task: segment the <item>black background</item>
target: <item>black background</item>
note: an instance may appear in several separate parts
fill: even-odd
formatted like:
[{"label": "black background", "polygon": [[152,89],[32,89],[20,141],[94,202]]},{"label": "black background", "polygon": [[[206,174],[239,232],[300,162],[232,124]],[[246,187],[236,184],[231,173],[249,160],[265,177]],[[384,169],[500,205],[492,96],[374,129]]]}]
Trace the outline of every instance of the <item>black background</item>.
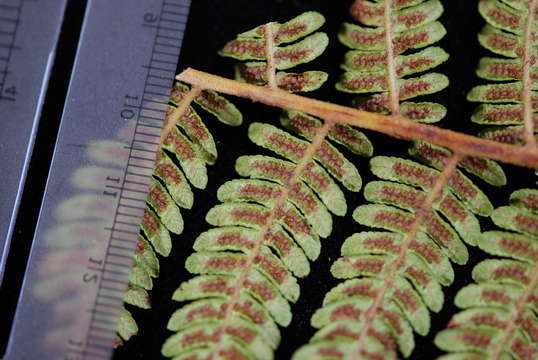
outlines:
[{"label": "black background", "polygon": [[[347,13],[352,0],[193,0],[178,70],[190,67],[233,78],[234,60],[219,57],[216,52],[229,40],[239,33],[270,21],[282,22],[309,10],[316,10],[325,15],[327,21],[321,30],[328,34],[331,42],[324,54],[314,62],[296,68],[292,71],[323,70],[330,74],[328,82],[319,90],[309,96],[349,106],[352,96],[339,93],[333,87],[340,72],[339,65],[346,48],[338,42],[336,35],[342,22],[351,20]],[[254,121],[277,124],[280,110],[241,99],[231,99],[243,113],[245,123],[240,127],[230,127],[222,124],[209,115],[202,114],[206,124],[215,137],[219,153],[217,164],[208,168],[209,183],[205,191],[195,190],[195,204],[192,210],[184,211],[185,231],[174,239],[173,251],[168,258],[161,258],[161,276],[154,281],[154,290],[150,291],[152,310],[145,310],[129,307],[139,325],[139,334],[115,352],[114,359],[161,359],[160,350],[162,344],[172,333],[165,329],[169,316],[182,305],[171,300],[172,293],[181,282],[193,277],[184,270],[185,258],[192,253],[192,245],[197,235],[210,228],[203,218],[208,210],[217,203],[216,190],[224,182],[237,177],[233,167],[238,156],[268,153],[251,143],[247,136],[248,125]],[[451,55],[450,60],[435,70],[448,75],[451,85],[433,98],[448,107],[448,116],[438,125],[476,135],[480,128],[469,121],[474,105],[465,101],[466,94],[473,86],[481,83],[474,73],[479,58],[487,54],[478,44],[476,34],[484,23],[476,8],[477,0],[442,0],[446,10],[441,19],[449,34],[438,44]],[[69,69],[72,63],[86,1],[70,1],[60,41],[58,58],[55,62],[51,83],[59,85],[47,93],[42,124],[39,130],[16,230],[22,244],[30,244],[39,207],[35,200],[39,198],[43,191],[54,142],[69,78]],[[294,317],[289,327],[281,329],[282,341],[275,355],[275,359],[289,359],[295,350],[310,339],[314,332],[309,323],[311,315],[319,307],[326,292],[338,283],[329,273],[330,265],[339,255],[341,245],[346,238],[356,232],[366,230],[351,219],[350,213],[357,205],[365,203],[362,192],[353,193],[346,191],[349,212],[346,217],[334,217],[333,234],[322,242],[322,251],[318,260],[311,264],[311,273],[307,278],[299,280],[301,295],[297,303],[292,305]],[[451,316],[457,311],[452,302],[458,289],[471,282],[470,273],[475,264],[486,257],[477,248],[469,248],[470,260],[466,266],[454,265],[456,276],[454,284],[445,289],[445,305],[440,314],[432,314],[432,326],[428,337],[415,336],[416,348],[410,359],[432,359],[442,354],[433,343],[434,334],[445,328]],[[23,245],[13,249],[8,260],[8,270],[0,297],[9,303],[4,309],[8,319],[13,312],[28,250],[28,246]],[[477,184],[488,194],[495,207],[505,204],[510,193],[517,188],[534,186],[534,177],[531,171],[505,165],[509,186],[498,189],[476,180]],[[374,146],[374,155],[406,156],[409,143],[366,131]],[[345,155],[356,164],[365,184],[374,179],[368,168],[369,160],[344,151]],[[0,346],[5,344],[9,327],[9,319],[0,328]],[[481,219],[483,230],[492,228],[489,219]]]},{"label": "black background", "polygon": [[[215,52],[237,34],[269,21],[285,21],[307,10],[316,10],[325,15],[327,21],[321,30],[326,32],[330,39],[329,47],[319,59],[296,70],[310,69],[323,70],[330,74],[329,80],[321,89],[309,96],[348,105],[352,97],[334,90],[334,83],[341,72],[339,65],[346,48],[338,42],[336,35],[342,22],[349,21],[348,11],[351,1],[299,0],[254,1],[249,0],[194,0],[192,6],[178,71],[191,67],[232,78],[235,61],[219,57]],[[233,169],[236,158],[240,155],[266,153],[251,143],[245,134],[249,123],[256,121],[277,124],[279,110],[240,99],[232,99],[244,114],[244,124],[237,128],[228,127],[207,116],[205,121],[217,142],[219,157],[216,165],[209,168],[209,182],[207,190],[195,192],[195,205],[192,211],[184,212],[186,225],[184,233],[175,239],[174,249],[170,257],[161,261],[162,274],[156,281],[151,296],[153,310],[149,311],[132,309],[140,328],[140,334],[116,351],[114,359],[158,359],[163,341],[172,333],[166,330],[166,324],[171,314],[182,305],[171,300],[171,295],[181,282],[192,277],[184,268],[184,261],[192,251],[192,243],[199,233],[210,228],[203,218],[208,210],[217,203],[216,190],[225,181],[238,177]],[[448,62],[436,70],[447,75],[451,82],[450,87],[435,96],[435,100],[444,104],[448,109],[448,115],[439,126],[475,134],[481,129],[469,121],[474,105],[467,102],[465,98],[468,91],[481,82],[475,75],[475,69],[480,57],[488,53],[479,46],[476,35],[484,23],[476,8],[476,2],[471,0],[444,0],[445,12],[441,20],[449,34],[439,43],[451,56]],[[334,217],[334,229],[330,237],[322,241],[322,251],[318,260],[312,264],[312,271],[307,278],[299,280],[302,296],[292,307],[294,317],[289,327],[281,329],[282,342],[275,355],[276,359],[289,359],[297,348],[308,341],[315,331],[309,324],[310,316],[319,307],[326,292],[338,283],[329,273],[330,264],[338,258],[342,241],[353,233],[365,229],[353,221],[349,213],[358,205],[365,202],[362,193],[347,193],[349,214],[343,218]],[[445,289],[445,305],[440,314],[432,314],[431,335],[426,337],[416,335],[416,347],[411,359],[432,359],[442,354],[433,343],[433,336],[445,327],[450,318],[457,310],[453,304],[453,298],[458,289],[471,282],[470,273],[474,265],[485,257],[479,249],[470,248],[470,260],[466,266],[455,265],[456,279],[453,285]],[[513,190],[525,186],[533,186],[531,171],[505,166],[510,186],[498,189],[475,180],[490,197],[496,207],[502,205]],[[406,155],[408,143],[373,133],[367,133],[374,145],[374,155]],[[347,152],[346,156],[357,165],[365,183],[373,178],[368,168],[368,160]],[[488,221],[483,221],[483,230],[491,227]]]}]

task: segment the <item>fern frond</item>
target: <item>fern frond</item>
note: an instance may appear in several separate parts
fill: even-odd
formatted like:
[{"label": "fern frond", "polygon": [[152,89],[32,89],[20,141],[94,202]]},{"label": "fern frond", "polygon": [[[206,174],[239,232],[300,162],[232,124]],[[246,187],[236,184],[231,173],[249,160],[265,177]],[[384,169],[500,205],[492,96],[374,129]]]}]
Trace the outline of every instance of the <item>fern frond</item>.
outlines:
[{"label": "fern frond", "polygon": [[495,210],[492,216],[494,223],[505,231],[490,231],[483,233],[478,244],[480,248],[489,254],[499,258],[486,259],[475,266],[472,275],[475,282],[461,289],[456,296],[455,304],[464,310],[452,317],[447,329],[437,334],[435,342],[438,347],[452,353],[440,359],[457,359],[464,358],[496,360],[506,358],[534,359],[538,357],[538,319],[535,314],[538,308],[538,191],[534,189],[523,189],[514,192],[510,198],[510,205],[501,207]]},{"label": "fern frond", "polygon": [[[346,71],[335,87],[341,91],[360,94],[377,93],[369,96],[356,98],[355,105],[359,108],[370,112],[401,114],[410,119],[428,123],[440,121],[446,114],[446,109],[440,104],[428,102],[417,103],[400,101],[438,92],[448,86],[448,79],[444,74],[430,73],[416,77],[406,77],[431,70],[447,60],[449,55],[440,47],[430,46],[444,37],[446,31],[442,24],[436,21],[442,14],[443,8],[439,0],[406,1],[388,5],[367,0],[354,1],[351,11],[352,18],[367,27],[348,23],[343,24],[339,34],[339,40],[345,45],[354,50],[347,52],[342,68]],[[385,16],[385,9],[392,10]],[[407,51],[421,49],[411,53]]]},{"label": "fern frond", "polygon": [[[322,308],[313,315],[311,322],[318,330],[309,343],[295,353],[294,360],[310,359],[328,359],[397,358],[398,351],[406,357],[410,355],[414,347],[413,331],[426,336],[430,327],[429,311],[440,312],[444,301],[442,286],[450,285],[455,276],[450,261],[464,265],[468,259],[467,249],[462,241],[475,246],[480,234],[480,225],[475,215],[488,215],[494,210],[487,197],[458,167],[470,172],[495,185],[503,185],[506,181],[503,170],[493,161],[468,157],[428,143],[415,141],[409,153],[427,165],[400,158],[379,156],[371,159],[370,168],[382,181],[372,181],[365,186],[364,197],[373,204],[359,206],[353,213],[354,220],[362,225],[387,230],[357,233],[346,240],[341,251],[342,257],[334,262],[330,272],[338,279],[348,279],[326,295]],[[384,5],[362,0],[357,0],[352,7],[352,15],[366,25],[379,27],[375,29],[345,25],[341,41],[350,46],[354,37],[377,33],[376,41],[366,42],[359,53],[349,53],[343,69],[349,70],[350,59],[361,59],[356,63],[375,68],[355,74],[348,71],[337,85],[338,90],[362,93],[389,92],[358,101],[364,109],[405,115],[405,108],[400,106],[400,100],[433,92],[446,86],[447,78],[439,74],[429,74],[413,79],[400,79],[408,73],[400,65],[414,58],[417,72],[431,69],[426,64],[437,65],[449,57],[441,49],[430,48],[409,57],[396,56],[400,50],[398,39],[425,31],[423,41],[443,32],[423,30],[443,25],[427,25],[442,14],[442,7],[439,1],[409,1],[392,6],[393,1],[385,1]],[[426,104],[425,107],[443,116],[433,119],[439,121],[447,113],[441,105]],[[364,61],[371,55],[366,51],[376,51],[377,63]],[[418,88],[414,84],[429,79],[431,86]],[[365,84],[362,88],[349,86],[354,75],[357,83]],[[431,61],[417,61],[424,54],[432,55]],[[377,84],[369,80],[372,73],[378,78]],[[405,23],[403,19],[412,19],[416,24]],[[370,108],[363,106],[377,102],[376,106]],[[430,14],[422,13],[429,8]]]},{"label": "fern frond", "polygon": [[[190,209],[195,201],[191,185],[202,190],[207,184],[206,164],[214,164],[217,156],[217,150],[212,136],[191,103],[195,103],[205,111],[211,113],[222,122],[234,126],[241,125],[242,116],[235,106],[213,91],[190,91],[189,87],[178,82],[172,90],[169,108],[165,118],[165,125],[160,144],[148,144],[153,146],[158,145],[162,148],[158,153],[148,193],[146,206],[141,223],[141,233],[135,254],[134,265],[129,276],[129,288],[124,299],[125,303],[144,309],[150,308],[149,292],[153,287],[153,279],[159,276],[159,262],[156,253],[167,258],[172,249],[172,234],[180,235],[183,231],[184,225],[180,208]],[[122,315],[118,332],[117,345],[121,344],[137,333],[136,322],[126,309]],[[138,131],[137,136],[142,138],[148,135]]]},{"label": "fern frond", "polygon": [[[244,178],[227,181],[218,189],[217,196],[221,203],[210,209],[205,220],[216,227],[199,235],[194,245],[195,252],[186,261],[186,270],[198,276],[182,284],[172,297],[179,301],[193,301],[178,309],[171,317],[167,328],[175,332],[163,345],[162,352],[164,356],[199,359],[223,355],[233,352],[244,358],[273,359],[273,350],[279,345],[280,337],[277,325],[288,326],[292,316],[289,303],[297,301],[300,293],[297,278],[307,276],[310,271],[309,260],[315,260],[320,255],[321,239],[329,236],[332,230],[332,214],[343,216],[348,208],[344,196],[334,179],[351,191],[358,191],[362,185],[362,180],[355,166],[334,145],[343,145],[356,154],[371,156],[372,146],[364,134],[346,125],[323,124],[320,120],[299,112],[283,111],[280,123],[296,135],[269,124],[251,123],[248,132],[249,140],[275,154],[279,157],[256,155],[237,158],[236,171]],[[266,60],[266,62],[241,64],[237,68],[238,79],[258,85],[266,84],[292,91],[306,91],[319,87],[327,75],[319,76],[321,83],[301,82],[301,86],[286,86],[280,80],[290,74],[275,73],[275,69],[283,69],[318,56],[326,48],[326,35],[321,33],[311,34],[323,24],[324,18],[317,13],[309,12],[283,24],[271,23],[241,34],[234,40],[226,44],[220,54],[244,60]],[[317,72],[306,72],[292,75],[303,80]],[[309,37],[294,44],[281,47],[277,45],[298,40],[305,36]],[[256,69],[260,76],[246,76],[247,72]]]},{"label": "fern frond", "polygon": [[[383,157],[372,158],[371,165],[373,172],[385,179],[398,180],[398,183],[386,181],[372,182],[365,187],[365,198],[379,204],[358,206],[353,215],[355,220],[362,224],[388,230],[383,232],[368,231],[356,234],[347,239],[342,247],[342,257],[335,262],[331,268],[333,276],[347,280],[334,288],[326,295],[322,308],[316,311],[311,320],[312,325],[319,329],[308,344],[299,349],[294,355],[293,360],[309,359],[324,359],[397,358],[397,351],[408,357],[414,348],[413,331],[425,336],[430,328],[429,311],[440,311],[444,297],[440,286],[451,284],[454,275],[449,259],[458,263],[464,263],[467,259],[467,251],[453,227],[443,220],[436,211],[454,215],[454,207],[441,205],[449,202],[464,209],[469,220],[465,226],[461,223],[455,227],[468,232],[479,232],[478,223],[469,210],[456,199],[455,193],[446,189],[446,184],[453,182],[460,156],[454,155],[449,160],[445,169],[441,172],[407,160]],[[476,240],[471,236],[466,236],[466,240],[472,242]]]},{"label": "fern frond", "polygon": [[283,24],[271,23],[260,26],[238,35],[236,39],[227,43],[219,53],[222,56],[230,57],[240,60],[259,60],[254,62],[250,61],[236,65],[235,71],[237,80],[257,85],[264,85],[269,83],[270,86],[293,92],[303,92],[317,90],[327,79],[328,75],[320,71],[308,71],[301,73],[290,73],[274,70],[282,70],[289,69],[303,63],[307,63],[318,57],[326,48],[328,44],[328,36],[322,32],[315,32],[325,23],[325,19],[320,13],[310,11],[303,14]]},{"label": "fern frond", "polygon": [[520,144],[524,143],[536,147],[535,133],[537,88],[538,70],[536,66],[536,58],[535,41],[536,31],[535,14],[537,5],[536,1],[515,1],[481,0],[478,6],[480,13],[487,23],[478,36],[479,41],[483,47],[502,57],[485,57],[481,59],[477,71],[477,76],[491,83],[474,87],[468,94],[468,101],[483,103],[476,108],[472,118],[473,122],[489,126],[482,131],[481,136],[490,139],[513,144]]},{"label": "fern frond", "polygon": [[[255,358],[272,359],[272,351],[278,344],[278,337],[270,337],[265,328],[277,329],[276,324],[287,327],[292,316],[288,302],[295,302],[300,295],[296,277],[308,276],[310,268],[308,260],[316,260],[320,251],[320,237],[327,237],[332,229],[331,211],[343,214],[347,208],[342,192],[328,173],[333,173],[345,185],[354,190],[360,189],[360,177],[354,166],[324,139],[329,129],[324,126],[321,138],[318,132],[312,144],[267,124],[253,123],[249,129],[249,137],[252,141],[281,155],[284,159],[265,156],[244,156],[237,159],[236,168],[239,174],[250,178],[227,181],[219,189],[217,195],[222,203],[209,210],[205,220],[216,227],[199,235],[193,247],[197,251],[186,260],[186,267],[189,272],[201,275],[181,285],[174,295],[175,300],[199,300],[205,309],[209,306],[215,310],[200,313],[198,302],[187,304],[175,312],[167,327],[176,333],[163,345],[163,355],[172,357],[187,352],[197,358],[235,349],[248,357],[256,354]],[[245,306],[252,303],[259,304],[263,317],[245,316]],[[187,346],[192,333],[205,333]],[[219,280],[221,290],[215,293],[214,286],[207,285]],[[196,319],[181,323],[179,319]]]},{"label": "fern frond", "polygon": [[441,287],[452,284],[454,273],[450,261],[460,264],[467,263],[468,253],[462,240],[471,245],[475,245],[480,236],[480,226],[475,214],[490,214],[491,204],[485,195],[461,172],[455,168],[461,162],[459,156],[451,155],[442,164],[442,171],[405,159],[379,156],[372,159],[370,165],[372,172],[383,180],[367,183],[364,192],[365,198],[375,204],[362,205],[355,209],[353,216],[358,223],[387,231],[370,231],[354,234],[344,242],[341,252],[342,257],[334,262],[330,272],[337,278],[347,280],[330,291],[326,296],[322,307],[312,316],[311,324],[319,329],[308,344],[297,351],[293,359],[299,360],[311,357],[317,359],[332,358],[323,354],[335,352],[333,357],[351,359],[372,356],[387,358],[397,358],[397,350],[407,357],[414,348],[413,331],[423,335],[428,333],[430,325],[429,311],[437,312],[442,308],[444,296]]}]

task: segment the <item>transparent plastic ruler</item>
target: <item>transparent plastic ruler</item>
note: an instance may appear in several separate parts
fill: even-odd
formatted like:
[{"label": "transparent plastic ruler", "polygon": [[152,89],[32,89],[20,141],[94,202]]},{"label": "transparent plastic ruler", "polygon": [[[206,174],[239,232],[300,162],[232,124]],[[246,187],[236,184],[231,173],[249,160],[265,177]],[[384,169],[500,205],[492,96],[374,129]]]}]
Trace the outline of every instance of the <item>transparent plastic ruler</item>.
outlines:
[{"label": "transparent plastic ruler", "polygon": [[6,259],[28,167],[46,90],[67,0],[42,1],[34,0],[0,0],[0,161],[2,168],[0,175],[0,284],[2,281]]},{"label": "transparent plastic ruler", "polygon": [[93,0],[88,3],[57,142],[23,286],[5,359],[61,359],[66,360],[109,359],[112,352],[124,297],[132,292],[128,287],[128,276],[137,245],[138,233],[170,90],[175,73],[190,4],[189,0]]}]

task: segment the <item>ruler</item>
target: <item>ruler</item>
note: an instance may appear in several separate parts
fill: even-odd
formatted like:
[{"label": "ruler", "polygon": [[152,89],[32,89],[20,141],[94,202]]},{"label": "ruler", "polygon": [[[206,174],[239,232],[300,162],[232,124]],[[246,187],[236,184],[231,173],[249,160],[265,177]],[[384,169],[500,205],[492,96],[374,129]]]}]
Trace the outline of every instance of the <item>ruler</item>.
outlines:
[{"label": "ruler", "polygon": [[172,82],[176,68],[190,5],[190,0],[90,0],[87,7],[76,57],[39,218],[5,359],[62,359],[66,360],[109,359],[112,352],[124,296],[128,288],[128,277],[136,247],[139,228]]},{"label": "ruler", "polygon": [[3,167],[1,174],[0,201],[0,284],[3,277],[7,255],[25,180],[46,90],[54,57],[63,16],[67,0],[58,0],[47,2],[32,0],[0,0],[0,162]]}]

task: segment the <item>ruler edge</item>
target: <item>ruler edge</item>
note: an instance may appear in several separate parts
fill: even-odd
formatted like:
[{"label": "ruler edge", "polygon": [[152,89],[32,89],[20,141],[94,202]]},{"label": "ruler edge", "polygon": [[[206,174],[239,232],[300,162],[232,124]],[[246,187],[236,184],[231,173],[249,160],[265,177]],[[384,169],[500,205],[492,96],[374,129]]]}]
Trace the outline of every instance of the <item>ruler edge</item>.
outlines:
[{"label": "ruler edge", "polygon": [[[14,335],[17,331],[17,316],[20,312],[20,306],[22,301],[26,296],[26,292],[31,289],[26,287],[28,280],[28,273],[31,266],[31,258],[35,251],[36,239],[38,235],[38,229],[41,222],[45,204],[44,200],[51,181],[51,175],[53,171],[53,166],[59,147],[60,133],[65,122],[61,121],[58,128],[58,134],[55,140],[53,154],[50,161],[45,188],[41,198],[41,203],[39,209],[39,214],[35,225],[31,248],[28,257],[23,280],[17,301],[17,305],[14,313],[13,322],[9,330],[9,335],[4,355],[0,360],[12,360],[11,356],[17,356],[13,352]],[[73,78],[76,76],[74,70],[80,59],[78,55],[82,48],[82,36],[80,36],[78,42],[75,54],[75,60],[72,65],[68,89],[66,93],[61,116],[62,120],[66,112],[67,102],[73,89]],[[88,0],[84,11],[84,15],[80,32],[82,34],[88,26],[88,19],[91,14],[91,7],[95,0]],[[185,15],[185,28],[181,32],[185,35],[192,4],[192,0],[178,0],[183,3],[188,2],[188,11]],[[161,0],[161,10],[167,4],[171,4],[166,0]],[[180,49],[183,45],[184,37],[180,41]],[[180,62],[181,49],[176,62]],[[156,33],[152,45],[156,42],[157,33]],[[65,18],[65,9],[62,18],[62,22]],[[111,354],[113,354],[114,348],[110,347]],[[171,82],[172,86],[175,80],[173,76]],[[114,212],[115,214],[119,205],[119,201]],[[58,32],[58,37],[61,32],[61,26]],[[133,137],[129,142],[134,141],[134,132]],[[124,171],[127,171],[127,163]],[[63,354],[69,353],[64,350]],[[134,246],[132,252],[134,253],[135,249]],[[145,74],[149,73],[149,68]],[[91,320],[88,325],[91,326]],[[111,235],[106,238],[110,238]]]},{"label": "ruler edge", "polygon": [[[41,89],[37,100],[38,102],[34,111],[34,115],[26,147],[22,168],[19,174],[19,179],[17,189],[17,194],[12,205],[11,215],[8,221],[8,226],[3,246],[0,250],[0,285],[2,285],[4,276],[6,272],[7,265],[16,224],[19,217],[19,212],[23,195],[26,189],[27,181],[27,177],[34,151],[35,142],[41,121],[43,107],[45,102],[46,96],[49,90],[50,80],[52,73],[52,69],[56,60],[60,36],[62,32],[62,26],[65,20],[66,11],[69,0],[65,0],[60,11],[60,25],[55,31],[53,38],[53,45],[48,54],[45,70],[41,79]],[[38,219],[32,228],[32,234],[37,229]],[[47,183],[50,170],[50,166],[47,172]],[[21,0],[24,6],[25,0]],[[43,195],[40,200],[42,204]],[[40,206],[39,213],[41,212],[41,204]],[[32,244],[34,239],[32,235]],[[52,165],[52,158],[50,163]]]}]

